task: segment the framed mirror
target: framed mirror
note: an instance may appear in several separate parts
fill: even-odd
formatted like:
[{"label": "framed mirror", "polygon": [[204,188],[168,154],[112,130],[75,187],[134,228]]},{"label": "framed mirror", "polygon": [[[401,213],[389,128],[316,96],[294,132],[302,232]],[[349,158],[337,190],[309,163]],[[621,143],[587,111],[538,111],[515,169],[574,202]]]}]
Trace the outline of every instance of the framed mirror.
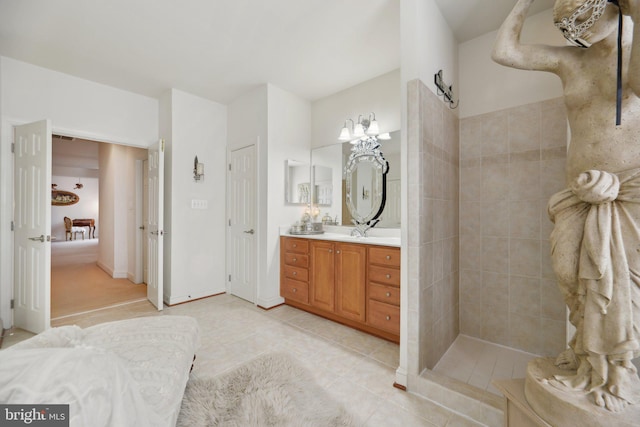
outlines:
[{"label": "framed mirror", "polygon": [[[339,224],[346,226],[353,226],[352,217],[347,204],[346,179],[344,171],[351,153],[352,144],[347,142],[333,144],[313,149],[311,155],[312,170],[317,166],[331,169],[331,180],[332,184],[331,205],[320,206],[321,216],[327,215],[334,219]],[[388,163],[388,171],[386,175],[386,199],[383,211],[378,218],[375,228],[400,228],[401,222],[401,194],[400,190],[401,182],[400,131],[394,131],[382,137],[379,141],[381,145],[380,150]],[[315,188],[313,188],[313,200],[316,200]]]},{"label": "framed mirror", "polygon": [[355,229],[351,235],[365,236],[367,230],[375,226],[379,220],[378,219],[384,208],[386,199],[386,176],[388,169],[388,164],[380,149],[380,144],[375,137],[361,138],[352,146],[350,155],[344,170],[346,185],[346,196],[347,204]]},{"label": "framed mirror", "polygon": [[311,201],[311,192],[310,169],[309,163],[295,160],[285,160],[285,203],[298,205],[303,204],[309,204]]}]

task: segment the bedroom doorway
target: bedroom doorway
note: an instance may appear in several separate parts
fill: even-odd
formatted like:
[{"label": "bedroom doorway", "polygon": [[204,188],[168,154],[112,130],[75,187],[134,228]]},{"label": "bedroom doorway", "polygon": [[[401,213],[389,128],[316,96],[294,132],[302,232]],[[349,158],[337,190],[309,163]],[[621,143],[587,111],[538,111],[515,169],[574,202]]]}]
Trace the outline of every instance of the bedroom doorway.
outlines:
[{"label": "bedroom doorway", "polygon": [[[142,174],[138,170],[147,154],[144,148],[121,147],[125,154],[134,156],[136,160],[125,162],[136,165],[133,174],[124,167],[118,171],[125,177],[122,183],[100,182],[100,152],[112,162],[113,153],[101,146],[110,144],[79,138],[54,134],[52,138],[52,190],[70,191],[78,197],[78,202],[68,206],[54,204],[51,208],[52,213],[51,232],[52,236],[51,265],[51,318],[55,319],[89,311],[146,299],[146,287],[142,282],[142,267],[137,265],[133,268],[123,269],[112,268],[113,263],[106,257],[100,257],[100,250],[112,251],[114,246],[114,227],[134,228],[125,232],[126,236],[135,235],[136,244],[142,245],[142,231],[129,224],[131,218],[116,217],[110,212],[115,198],[119,193],[112,190],[120,185],[134,189],[137,202],[135,208],[137,215],[135,221],[142,221]],[[78,217],[95,223],[95,229],[81,228],[81,233],[66,233],[63,217],[71,218],[75,227]],[[102,234],[101,213],[105,215],[105,230]],[[126,241],[126,250],[131,252],[130,243]],[[137,263],[142,262],[136,258]]]}]

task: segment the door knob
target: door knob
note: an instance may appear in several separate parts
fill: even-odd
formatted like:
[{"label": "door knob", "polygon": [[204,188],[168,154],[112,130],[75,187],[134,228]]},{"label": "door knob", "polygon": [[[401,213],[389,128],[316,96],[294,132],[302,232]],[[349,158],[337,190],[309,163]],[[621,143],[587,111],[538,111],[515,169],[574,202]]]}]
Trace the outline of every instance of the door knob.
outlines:
[{"label": "door knob", "polygon": [[140,230],[144,230],[146,228],[144,226],[140,226],[139,228]]},{"label": "door knob", "polygon": [[247,231],[244,231],[244,233],[248,234],[252,234],[252,236],[255,232],[254,229],[251,229]]},{"label": "door knob", "polygon": [[45,237],[46,236],[42,235],[38,237],[30,237],[29,240],[36,241],[45,242]]}]

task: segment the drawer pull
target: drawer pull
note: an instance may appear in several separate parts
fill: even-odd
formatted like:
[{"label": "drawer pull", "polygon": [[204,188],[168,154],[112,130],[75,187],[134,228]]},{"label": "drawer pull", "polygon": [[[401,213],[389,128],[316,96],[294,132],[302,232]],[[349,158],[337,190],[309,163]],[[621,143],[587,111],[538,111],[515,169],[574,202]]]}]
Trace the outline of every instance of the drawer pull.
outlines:
[{"label": "drawer pull", "polygon": [[386,317],[387,322],[388,321],[392,318],[388,315]]},{"label": "drawer pull", "polygon": [[389,256],[388,254],[386,257],[387,260],[390,260],[391,258],[390,254]]},{"label": "drawer pull", "polygon": [[329,253],[333,253],[333,250],[329,249],[328,251]]},{"label": "drawer pull", "polygon": [[293,244],[293,247],[296,248],[297,248],[297,244]]},{"label": "drawer pull", "polygon": [[296,276],[297,274],[296,270],[295,272],[294,270],[293,275]]},{"label": "drawer pull", "polygon": [[297,258],[293,258],[293,262],[297,262]]},{"label": "drawer pull", "polygon": [[390,274],[386,274],[386,278],[389,279],[391,278],[391,275]]},{"label": "drawer pull", "polygon": [[338,250],[337,249],[336,254],[340,254],[340,250]]},{"label": "drawer pull", "polygon": [[389,297],[391,296],[391,293],[390,292],[386,292],[386,296]]},{"label": "drawer pull", "polygon": [[297,288],[293,288],[293,292],[296,293],[297,292]]}]

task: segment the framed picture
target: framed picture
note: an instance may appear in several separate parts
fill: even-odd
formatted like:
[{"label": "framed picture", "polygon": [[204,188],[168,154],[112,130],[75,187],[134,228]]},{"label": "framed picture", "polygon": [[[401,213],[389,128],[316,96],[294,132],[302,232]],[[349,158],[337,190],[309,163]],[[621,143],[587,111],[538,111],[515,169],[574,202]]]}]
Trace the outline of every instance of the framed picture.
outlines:
[{"label": "framed picture", "polygon": [[79,196],[74,193],[68,191],[58,190],[52,190],[52,206],[66,206],[76,204],[79,200]]}]

